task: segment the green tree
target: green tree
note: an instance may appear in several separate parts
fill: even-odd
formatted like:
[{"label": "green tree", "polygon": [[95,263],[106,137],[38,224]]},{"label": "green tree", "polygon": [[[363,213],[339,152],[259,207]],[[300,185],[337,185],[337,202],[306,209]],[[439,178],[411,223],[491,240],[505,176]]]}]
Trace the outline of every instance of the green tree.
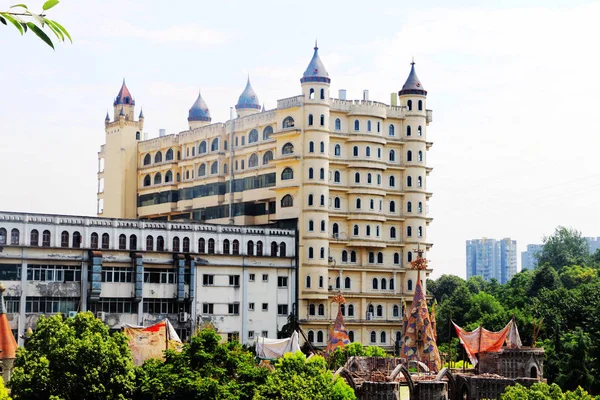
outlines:
[{"label": "green tree", "polygon": [[455,275],[449,275],[445,274],[436,280],[427,280],[427,288],[428,294],[434,296],[438,303],[440,303],[447,298],[448,298],[455,292],[458,287],[465,285],[465,281],[461,278]]},{"label": "green tree", "polygon": [[575,288],[583,284],[592,282],[597,279],[597,270],[593,268],[584,266],[576,265],[572,265],[570,266],[566,266],[562,269],[560,274],[560,278],[563,284],[566,288],[571,289]]},{"label": "green tree", "polygon": [[295,354],[287,353],[275,363],[275,370],[268,376],[266,384],[259,387],[254,398],[256,400],[276,399],[285,400],[351,400],[356,399],[354,392],[341,377],[334,377],[332,372],[327,369],[326,361],[320,356],[314,356],[308,359],[300,351]]},{"label": "green tree", "polygon": [[573,391],[568,391],[564,393],[558,385],[554,384],[548,385],[549,384],[539,382],[532,385],[531,387],[527,388],[519,384],[512,386],[508,386],[498,399],[503,400],[596,400],[600,399],[600,396],[594,397],[582,388],[578,387]]},{"label": "green tree", "polygon": [[590,388],[594,382],[595,371],[594,366],[594,360],[591,355],[592,342],[588,333],[584,332],[581,328],[577,327],[572,333],[566,333],[561,339],[563,344],[560,364],[561,364],[560,371],[555,381],[564,389],[575,389],[579,386],[586,388]]},{"label": "green tree", "polygon": [[387,355],[385,351],[385,350],[380,347],[376,346],[369,346],[365,348],[365,356],[370,357],[386,357]]},{"label": "green tree", "polygon": [[[30,30],[37,36],[47,44],[54,49],[54,45],[51,39],[44,31],[46,27],[56,36],[56,40],[63,42],[67,39],[72,42],[70,35],[64,27],[56,21],[48,19],[44,13],[39,14],[31,12],[25,4],[16,4],[6,11],[0,11],[0,23],[7,25],[9,23],[15,27],[22,35]],[[59,3],[59,0],[47,0],[42,7],[43,11],[46,12]]]},{"label": "green tree", "polygon": [[58,399],[127,399],[133,393],[135,381],[134,368],[127,337],[120,333],[110,334],[109,328],[89,311],[64,320],[60,313],[51,317],[40,317],[36,329],[24,348],[19,348],[12,377],[9,384],[14,400],[39,399],[47,399],[54,396]]},{"label": "green tree", "polygon": [[589,258],[589,246],[579,231],[561,226],[555,229],[554,235],[543,237],[544,246],[543,249],[538,255],[538,265],[543,265],[547,263],[554,267],[558,272],[564,267],[570,265],[584,264],[585,260]]},{"label": "green tree", "polygon": [[11,400],[7,389],[5,388],[3,379],[1,377],[0,380],[0,400]]},{"label": "green tree", "polygon": [[544,264],[543,266],[537,269],[534,273],[533,280],[529,289],[527,293],[529,297],[536,297],[541,289],[545,288],[550,290],[554,290],[558,289],[562,287],[562,283],[560,279],[559,275],[556,269],[549,264]]}]

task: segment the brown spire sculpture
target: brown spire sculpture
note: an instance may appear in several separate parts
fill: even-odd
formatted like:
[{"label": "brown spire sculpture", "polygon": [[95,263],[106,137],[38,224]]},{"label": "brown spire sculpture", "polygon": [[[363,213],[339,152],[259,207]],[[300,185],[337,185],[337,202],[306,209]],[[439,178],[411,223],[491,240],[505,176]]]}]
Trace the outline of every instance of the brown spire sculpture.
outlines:
[{"label": "brown spire sculpture", "polygon": [[4,293],[6,289],[3,284],[0,283],[0,362],[2,366],[2,376],[6,384],[10,378],[10,375],[12,371],[13,365],[16,355],[17,343],[11,330],[9,322],[6,315],[6,308],[4,300]]},{"label": "brown spire sculpture", "polygon": [[342,305],[346,303],[345,298],[339,293],[333,297],[331,301],[338,304],[338,312],[333,326],[330,332],[328,344],[326,349],[326,353],[329,354],[339,347],[341,348],[350,343],[350,341],[347,330],[344,323],[342,311]]},{"label": "brown spire sculpture", "polygon": [[436,372],[440,370],[441,366],[441,362],[436,342],[436,335],[434,330],[433,321],[430,316],[428,309],[424,291],[421,284],[420,271],[426,269],[428,261],[422,257],[422,250],[416,249],[418,256],[411,264],[412,269],[417,270],[417,281],[411,309],[404,323],[403,339],[400,356],[408,361],[419,361],[427,365],[430,371]]}]

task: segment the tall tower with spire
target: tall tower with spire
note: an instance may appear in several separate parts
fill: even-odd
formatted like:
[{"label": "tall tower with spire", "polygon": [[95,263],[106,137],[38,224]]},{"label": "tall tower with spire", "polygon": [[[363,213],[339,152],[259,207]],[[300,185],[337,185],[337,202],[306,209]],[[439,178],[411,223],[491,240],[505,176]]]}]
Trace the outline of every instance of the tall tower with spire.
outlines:
[{"label": "tall tower with spire", "polygon": [[188,116],[188,120],[190,129],[194,129],[210,124],[211,118],[210,111],[206,103],[199,92],[196,100],[192,106],[189,110]]},{"label": "tall tower with spire", "polygon": [[141,140],[144,122],[143,111],[136,122],[134,115],[135,109],[135,100],[124,81],[113,103],[113,118],[111,122],[108,111],[105,118],[105,143],[98,154],[98,174],[97,215],[114,218],[137,218],[137,172],[138,158],[137,143]]},{"label": "tall tower with spire", "polygon": [[245,116],[257,113],[261,111],[261,106],[258,98],[252,86],[248,76],[247,84],[244,90],[240,96],[237,103],[235,107],[238,115],[238,117],[245,117]]}]

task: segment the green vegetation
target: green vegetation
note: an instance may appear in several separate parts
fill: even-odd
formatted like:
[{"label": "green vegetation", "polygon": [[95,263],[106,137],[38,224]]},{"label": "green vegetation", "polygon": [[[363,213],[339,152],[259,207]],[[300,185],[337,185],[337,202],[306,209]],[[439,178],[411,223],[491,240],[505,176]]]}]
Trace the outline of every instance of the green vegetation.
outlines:
[{"label": "green vegetation", "polygon": [[38,14],[31,12],[25,4],[16,4],[12,6],[6,11],[0,11],[0,23],[6,25],[10,24],[16,28],[23,36],[29,29],[43,41],[48,45],[54,49],[54,45],[50,37],[44,32],[44,28],[48,28],[56,38],[56,40],[63,42],[67,39],[72,42],[71,36],[68,32],[61,24],[56,21],[48,19],[44,13],[58,4],[60,0],[48,0],[42,5],[43,13]]},{"label": "green vegetation", "polygon": [[500,400],[600,400],[600,396],[595,397],[591,395],[586,391],[580,387],[577,388],[573,391],[568,391],[564,393],[558,385],[554,384],[549,385],[544,383],[535,383],[529,389],[519,384],[507,387],[504,393],[500,395]]},{"label": "green vegetation", "polygon": [[[539,255],[540,267],[533,271],[525,270],[517,274],[503,286],[496,281],[486,282],[480,277],[473,277],[466,281],[455,276],[445,275],[434,281],[427,281],[428,293],[434,296],[439,303],[436,308],[437,316],[438,343],[442,352],[452,356],[452,361],[461,360],[463,351],[457,343],[455,330],[449,326],[449,318],[468,330],[476,329],[481,323],[488,330],[501,330],[514,314],[524,345],[536,345],[545,349],[544,377],[551,383],[556,383],[564,390],[576,390],[580,386],[593,393],[600,393],[600,302],[600,282],[597,278],[600,267],[600,253],[588,255],[587,244],[579,232],[559,226],[552,236],[544,238],[545,246],[543,252]],[[534,324],[538,325],[542,322],[537,342],[533,344]]]}]

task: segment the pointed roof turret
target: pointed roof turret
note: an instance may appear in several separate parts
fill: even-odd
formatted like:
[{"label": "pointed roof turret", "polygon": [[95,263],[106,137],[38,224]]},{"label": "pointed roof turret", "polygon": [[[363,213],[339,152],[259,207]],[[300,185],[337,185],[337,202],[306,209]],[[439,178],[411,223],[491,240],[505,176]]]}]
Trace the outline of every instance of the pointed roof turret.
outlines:
[{"label": "pointed roof turret", "polygon": [[318,51],[317,41],[315,40],[314,54],[303,75],[301,79],[301,83],[310,82],[319,82],[330,83],[330,79],[328,73],[325,68],[319,56]]},{"label": "pointed roof turret", "polygon": [[113,104],[114,106],[126,104],[129,105],[135,105],[135,101],[125,83],[125,79],[123,79],[122,87],[121,88]]},{"label": "pointed roof turret", "polygon": [[256,94],[251,84],[248,76],[246,87],[242,93],[239,97],[238,101],[235,107],[236,110],[245,109],[253,109],[260,110],[261,108],[260,103]]},{"label": "pointed roof turret", "polygon": [[4,293],[6,289],[3,284],[0,283],[0,359],[12,359],[16,358],[16,354],[17,344],[13,334],[11,330],[9,322],[6,315],[6,309],[4,299]]},{"label": "pointed roof turret", "polygon": [[415,64],[414,59],[411,63],[411,70],[409,75],[399,94],[400,96],[410,94],[427,95],[427,91],[423,87],[417,75],[414,66]]},{"label": "pointed roof turret", "polygon": [[211,117],[209,109],[206,103],[202,97],[200,91],[199,92],[198,97],[190,109],[188,115],[188,121],[204,121],[211,122]]},{"label": "pointed roof turret", "polygon": [[140,110],[139,119],[144,119],[143,111],[142,107]]},{"label": "pointed roof turret", "polygon": [[105,121],[110,121],[110,119],[108,111],[107,111],[105,119]]}]

